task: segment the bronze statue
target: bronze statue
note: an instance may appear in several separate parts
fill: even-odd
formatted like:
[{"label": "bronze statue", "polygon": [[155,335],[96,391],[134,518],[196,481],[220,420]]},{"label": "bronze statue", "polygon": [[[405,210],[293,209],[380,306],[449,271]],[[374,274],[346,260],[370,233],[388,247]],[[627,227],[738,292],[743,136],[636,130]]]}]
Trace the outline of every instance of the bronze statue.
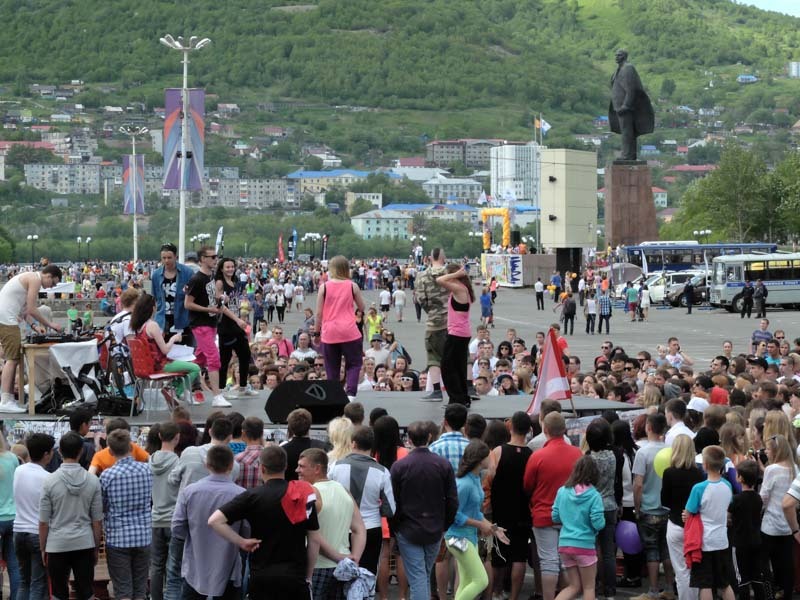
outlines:
[{"label": "bronze statue", "polygon": [[635,67],[627,62],[628,54],[626,50],[620,49],[616,52],[615,57],[618,67],[611,81],[611,99],[609,109],[609,124],[611,132],[622,134],[622,150],[618,161],[637,161],[637,137],[654,132],[654,111],[650,100],[643,87]]}]

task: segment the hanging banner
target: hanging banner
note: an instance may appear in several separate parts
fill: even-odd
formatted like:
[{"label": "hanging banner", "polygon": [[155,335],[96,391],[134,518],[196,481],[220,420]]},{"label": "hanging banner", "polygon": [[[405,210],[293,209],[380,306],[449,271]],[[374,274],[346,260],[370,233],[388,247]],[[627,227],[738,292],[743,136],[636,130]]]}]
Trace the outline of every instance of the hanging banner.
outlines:
[{"label": "hanging banner", "polygon": [[297,234],[296,229],[293,228],[292,233],[289,238],[287,243],[289,260],[292,261],[295,259],[295,255],[297,239]]},{"label": "hanging banner", "polygon": [[278,261],[281,263],[285,262],[285,257],[283,247],[283,236],[282,232],[279,236],[277,252],[278,252]]},{"label": "hanging banner", "polygon": [[205,92],[201,89],[187,89],[189,111],[188,115],[187,160],[183,185],[180,178],[181,168],[181,156],[182,116],[182,90],[178,88],[166,89],[165,102],[165,118],[163,138],[164,173],[163,189],[187,189],[191,191],[201,191],[204,169],[204,137],[205,133],[204,114]]},{"label": "hanging banner", "polygon": [[[132,214],[145,214],[144,203],[145,184],[144,177],[144,155],[136,155],[135,158],[136,169],[131,169],[133,155],[123,155],[123,175],[124,205],[123,214],[127,215]],[[134,180],[135,184],[136,197],[134,202]]]},{"label": "hanging banner", "polygon": [[328,261],[328,246],[329,236],[326,234],[322,236],[322,240],[321,259],[323,261]]}]

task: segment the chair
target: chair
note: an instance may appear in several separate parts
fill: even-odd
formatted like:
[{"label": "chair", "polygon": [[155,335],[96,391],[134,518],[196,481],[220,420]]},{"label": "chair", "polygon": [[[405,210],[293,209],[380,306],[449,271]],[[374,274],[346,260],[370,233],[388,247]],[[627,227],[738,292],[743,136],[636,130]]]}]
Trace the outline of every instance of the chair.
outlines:
[{"label": "chair", "polygon": [[[188,391],[190,386],[187,371],[172,372],[156,371],[154,359],[146,342],[133,336],[128,336],[126,341],[130,350],[136,382],[137,396],[142,399],[143,407],[146,408],[144,389],[150,389],[161,390],[173,384],[176,379],[184,379],[184,391]],[[131,416],[133,416],[134,402],[131,406]]]}]

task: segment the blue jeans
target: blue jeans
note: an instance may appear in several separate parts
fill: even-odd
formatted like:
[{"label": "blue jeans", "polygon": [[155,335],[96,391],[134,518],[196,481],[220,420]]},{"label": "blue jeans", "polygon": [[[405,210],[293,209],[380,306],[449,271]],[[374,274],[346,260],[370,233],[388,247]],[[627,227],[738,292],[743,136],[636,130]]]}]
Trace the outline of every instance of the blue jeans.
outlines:
[{"label": "blue jeans", "polygon": [[169,544],[169,549],[166,566],[166,584],[163,595],[164,600],[181,600],[183,593],[184,581],[181,575],[181,568],[184,550],[185,540],[172,535]]},{"label": "blue jeans", "polygon": [[20,571],[20,583],[15,600],[49,600],[48,577],[42,559],[38,534],[19,532],[14,534],[14,547]]},{"label": "blue jeans", "polygon": [[401,534],[396,532],[396,541],[402,559],[409,585],[409,600],[428,600],[430,596],[430,575],[440,548],[440,541],[424,545],[413,544]]},{"label": "blue jeans", "polygon": [[6,521],[0,521],[0,541],[2,545],[2,555],[6,562],[8,571],[10,590],[10,596],[11,600],[16,600],[21,578],[19,566],[14,548],[13,537],[13,519]]}]

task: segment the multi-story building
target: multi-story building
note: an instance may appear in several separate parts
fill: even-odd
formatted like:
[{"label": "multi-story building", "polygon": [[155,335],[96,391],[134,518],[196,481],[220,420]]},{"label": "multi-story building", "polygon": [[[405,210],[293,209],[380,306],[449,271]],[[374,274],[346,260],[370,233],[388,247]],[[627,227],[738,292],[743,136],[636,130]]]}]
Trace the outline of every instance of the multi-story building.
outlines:
[{"label": "multi-story building", "polygon": [[477,223],[478,219],[479,209],[473,206],[462,204],[410,204],[394,203],[383,207],[383,210],[401,213],[411,217],[415,215],[421,215],[425,218],[432,219],[439,219],[452,222],[473,223]]},{"label": "multi-story building", "polygon": [[459,162],[468,167],[487,167],[490,159],[490,148],[506,143],[502,139],[459,139],[457,140],[437,140],[426,144],[426,163],[431,166],[446,167],[455,163]]},{"label": "multi-story building", "polygon": [[534,205],[538,205],[538,196],[540,188],[541,161],[540,156],[541,148],[535,141],[523,144],[505,144],[491,148],[490,169],[490,182],[492,194],[495,198],[501,199],[513,196],[517,202]]},{"label": "multi-story building", "polygon": [[[327,191],[334,188],[347,188],[356,182],[366,179],[372,172],[349,169],[336,169],[327,171],[315,171],[299,170],[287,175],[287,202],[292,203],[298,202],[306,195],[313,196]],[[391,172],[384,173],[392,180],[400,181],[401,177]]]},{"label": "multi-story building", "polygon": [[372,192],[354,192],[348,191],[345,195],[345,209],[348,213],[357,200],[362,199],[368,201],[377,209],[381,209],[383,204],[383,194],[380,192],[370,193]]},{"label": "multi-story building", "polygon": [[387,238],[408,239],[411,231],[411,226],[413,219],[412,215],[386,209],[370,211],[351,218],[351,224],[356,234],[363,239]]},{"label": "multi-story building", "polygon": [[474,179],[458,178],[449,178],[442,175],[437,175],[422,184],[422,188],[431,200],[435,202],[456,202],[469,204],[477,200],[482,191],[482,187],[480,183]]},{"label": "multi-story building", "polygon": [[[204,171],[203,190],[191,193],[192,206],[203,207],[220,206],[230,208],[264,209],[276,204],[283,205],[286,201],[287,180],[282,179],[240,179],[237,167],[206,167]],[[25,164],[26,185],[64,195],[73,194],[98,194],[106,191],[119,194],[123,186],[121,165],[111,164],[74,162],[67,164]],[[145,193],[148,197],[155,193],[170,206],[179,205],[180,190],[163,190],[163,166],[145,164]]]}]

